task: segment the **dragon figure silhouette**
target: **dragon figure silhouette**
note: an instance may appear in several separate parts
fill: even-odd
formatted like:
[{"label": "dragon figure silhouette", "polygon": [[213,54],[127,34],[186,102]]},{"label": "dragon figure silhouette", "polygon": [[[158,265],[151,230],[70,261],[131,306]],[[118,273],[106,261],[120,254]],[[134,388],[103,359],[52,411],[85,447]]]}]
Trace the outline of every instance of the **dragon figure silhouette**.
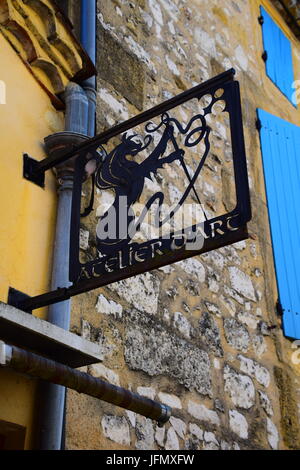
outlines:
[{"label": "dragon figure silhouette", "polygon": [[[204,115],[196,114],[184,128],[176,118],[171,118],[167,112],[161,116],[161,122],[155,127],[151,121],[144,127],[147,133],[142,142],[136,134],[128,136],[126,132],[122,137],[121,143],[112,150],[96,173],[95,184],[101,190],[113,190],[115,197],[113,204],[99,220],[96,231],[97,237],[97,248],[101,255],[107,255],[119,249],[128,244],[139,230],[141,225],[152,205],[159,203],[155,218],[155,226],[160,227],[171,220],[193,190],[200,205],[201,202],[194,185],[203,166],[209,152],[210,145],[209,141],[210,129],[207,125]],[[164,164],[170,164],[179,160],[188,179],[188,185],[176,207],[161,221],[160,214],[160,209],[164,201],[164,194],[159,191],[152,195],[145,205],[141,215],[137,218],[134,213],[132,207],[139,199],[143,191],[146,178],[151,178],[151,174],[156,175],[158,170],[164,168]],[[175,137],[175,128],[177,128],[177,134],[184,135],[183,147],[193,147],[204,141],[205,149],[194,175],[190,175],[184,159],[185,150],[179,147]],[[153,141],[153,134],[160,131],[161,136],[159,142],[146,158],[140,163],[132,159],[148,148]],[[173,148],[168,154],[170,143]],[[113,227],[113,235],[110,233]],[[110,232],[109,236],[103,236]]]}]

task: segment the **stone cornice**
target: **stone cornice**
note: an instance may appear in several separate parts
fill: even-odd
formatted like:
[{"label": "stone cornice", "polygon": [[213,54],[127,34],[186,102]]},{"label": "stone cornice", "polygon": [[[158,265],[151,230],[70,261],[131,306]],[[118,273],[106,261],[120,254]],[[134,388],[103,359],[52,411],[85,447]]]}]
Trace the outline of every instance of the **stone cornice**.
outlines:
[{"label": "stone cornice", "polygon": [[95,74],[95,69],[91,61],[73,34],[70,24],[53,0],[0,0],[0,30],[16,51],[25,64],[40,84],[49,95],[54,105],[60,109],[64,107],[59,97],[69,81],[79,82]]}]

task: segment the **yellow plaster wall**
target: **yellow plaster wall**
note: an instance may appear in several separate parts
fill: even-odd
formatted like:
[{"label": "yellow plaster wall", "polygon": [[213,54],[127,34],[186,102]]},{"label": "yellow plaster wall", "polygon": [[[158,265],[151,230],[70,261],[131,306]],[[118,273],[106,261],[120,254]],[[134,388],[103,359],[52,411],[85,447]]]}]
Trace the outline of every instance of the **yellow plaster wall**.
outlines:
[{"label": "yellow plaster wall", "polygon": [[[56,190],[54,176],[47,171],[45,191],[22,178],[23,153],[28,153],[36,159],[45,158],[42,142],[45,136],[63,130],[64,123],[63,114],[54,110],[48,97],[21,61],[6,39],[0,33],[0,80],[6,85],[6,104],[0,104],[0,127],[1,131],[0,148],[0,212],[1,216],[0,245],[0,300],[6,303],[9,286],[13,287],[32,296],[49,290],[56,208]],[[30,448],[32,444],[32,427],[36,382],[24,376],[0,369],[0,418],[27,427],[26,448]],[[45,311],[38,311],[38,316],[44,316]]]}]

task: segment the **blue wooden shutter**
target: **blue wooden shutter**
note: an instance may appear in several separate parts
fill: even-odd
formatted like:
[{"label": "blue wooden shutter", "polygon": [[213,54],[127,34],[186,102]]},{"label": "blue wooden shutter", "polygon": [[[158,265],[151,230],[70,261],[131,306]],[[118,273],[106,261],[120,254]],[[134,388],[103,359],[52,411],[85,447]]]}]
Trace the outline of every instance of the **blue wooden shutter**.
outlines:
[{"label": "blue wooden shutter", "polygon": [[300,127],[294,125],[270,114],[262,110],[258,110],[258,116],[262,125],[260,133],[265,180],[272,240],[280,302],[284,312],[283,317],[284,334],[290,338],[300,339]]},{"label": "blue wooden shutter", "polygon": [[292,102],[292,96],[294,91],[292,87],[294,80],[292,52],[291,44],[289,40],[263,7],[261,7],[261,15],[264,20],[262,27],[263,33],[263,40],[264,48],[267,53],[266,68],[267,75],[288,99]]}]

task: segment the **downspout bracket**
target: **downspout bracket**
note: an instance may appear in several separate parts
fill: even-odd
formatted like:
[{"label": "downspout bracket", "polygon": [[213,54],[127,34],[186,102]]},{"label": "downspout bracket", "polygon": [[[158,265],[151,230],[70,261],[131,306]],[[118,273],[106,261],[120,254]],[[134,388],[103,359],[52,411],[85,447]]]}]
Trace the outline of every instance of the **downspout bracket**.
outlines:
[{"label": "downspout bracket", "polygon": [[45,173],[37,171],[39,163],[39,162],[31,157],[27,154],[23,154],[23,178],[37,185],[43,189],[45,188]]},{"label": "downspout bracket", "polygon": [[[8,299],[7,303],[12,306],[18,308],[18,307],[20,303],[30,299],[30,296],[13,288],[10,287],[9,290],[8,295]],[[32,315],[32,310],[30,309],[29,309],[25,312]]]}]

